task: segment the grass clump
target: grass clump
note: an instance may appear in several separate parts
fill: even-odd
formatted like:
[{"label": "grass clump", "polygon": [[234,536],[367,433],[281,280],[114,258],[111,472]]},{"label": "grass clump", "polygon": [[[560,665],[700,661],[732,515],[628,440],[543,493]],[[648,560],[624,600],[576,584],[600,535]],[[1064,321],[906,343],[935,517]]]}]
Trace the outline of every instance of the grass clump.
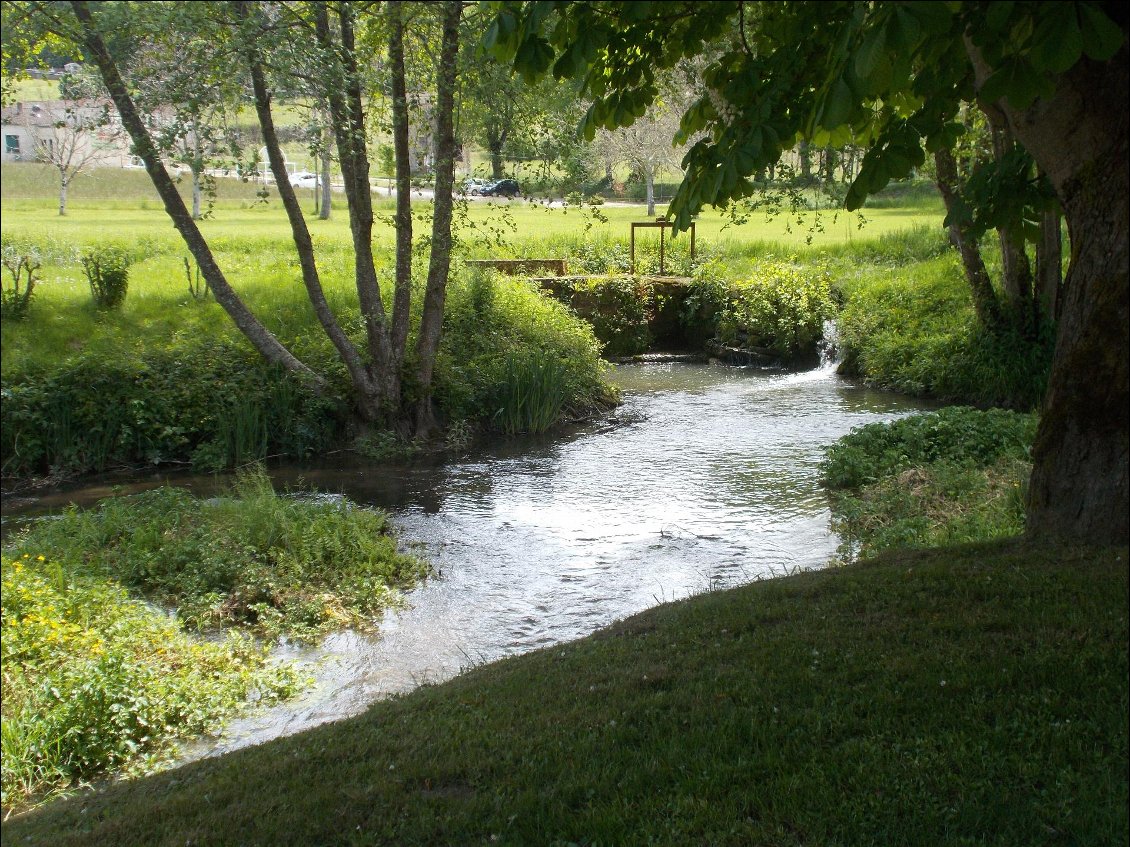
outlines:
[{"label": "grass clump", "polygon": [[1038,417],[999,409],[982,411],[966,407],[951,407],[934,413],[910,416],[890,423],[871,424],[854,430],[828,449],[823,466],[823,478],[832,495],[833,528],[841,535],[840,556],[847,562],[891,549],[933,547],[1018,535],[1024,530],[1024,500],[1031,467],[1028,457]]},{"label": "grass clump", "polygon": [[475,844],[830,845],[1113,844],[1124,842],[1127,824],[1127,550],[1035,548],[1011,542],[889,555],[869,564],[805,573],[663,605],[589,637],[472,670],[454,680],[375,705],[358,717],[52,806],[7,822],[4,835],[17,844],[86,845],[280,844],[429,845]]},{"label": "grass clump", "polygon": [[81,563],[93,573],[114,580],[162,605],[175,607],[187,627],[200,630],[233,625],[266,637],[281,635],[307,639],[344,626],[370,628],[383,610],[398,602],[399,593],[426,575],[429,567],[417,557],[400,553],[386,515],[341,501],[278,496],[261,468],[241,473],[228,495],[203,501],[183,489],[165,487],[129,497],[109,499],[93,510],[71,509],[58,518],[36,524],[11,545],[15,553],[43,551],[53,560]]},{"label": "grass clump", "polygon": [[211,731],[245,704],[250,693],[267,702],[293,694],[302,685],[291,668],[267,665],[266,652],[246,637],[233,634],[223,641],[205,643],[185,635],[176,619],[129,596],[118,582],[41,553],[5,554],[2,560],[3,602],[0,649],[3,661],[2,803],[5,813],[112,771],[145,772],[172,756],[177,740]]}]

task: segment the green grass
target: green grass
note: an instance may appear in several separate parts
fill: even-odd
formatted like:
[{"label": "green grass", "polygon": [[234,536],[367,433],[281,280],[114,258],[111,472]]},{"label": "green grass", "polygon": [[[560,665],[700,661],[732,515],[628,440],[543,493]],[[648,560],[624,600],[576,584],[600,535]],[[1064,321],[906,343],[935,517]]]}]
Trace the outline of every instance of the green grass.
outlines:
[{"label": "green grass", "polygon": [[1127,827],[1127,550],[1056,549],[1004,542],[939,551],[888,555],[872,563],[787,577],[658,607],[585,639],[475,669],[452,681],[375,705],[359,717],[216,759],[64,801],[4,824],[12,844],[51,845],[315,844],[484,845],[648,844],[663,845],[1105,845],[1125,843]]}]

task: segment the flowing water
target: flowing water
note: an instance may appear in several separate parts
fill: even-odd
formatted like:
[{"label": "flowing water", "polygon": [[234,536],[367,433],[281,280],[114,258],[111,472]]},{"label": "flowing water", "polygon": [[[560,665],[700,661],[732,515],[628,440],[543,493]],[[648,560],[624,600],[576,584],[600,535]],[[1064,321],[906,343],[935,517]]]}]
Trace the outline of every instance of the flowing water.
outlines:
[{"label": "flowing water", "polygon": [[[404,543],[418,544],[439,572],[407,597],[408,608],[387,615],[377,634],[341,632],[314,647],[281,646],[279,656],[306,663],[318,682],[310,691],[281,706],[260,710],[231,724],[222,737],[195,745],[191,758],[217,754],[358,713],[379,697],[451,677],[467,666],[576,638],[662,601],[824,565],[837,549],[818,473],[824,447],[855,427],[922,408],[911,400],[846,383],[828,367],[804,373],[776,373],[711,364],[654,363],[618,366],[613,377],[623,390],[623,403],[612,420],[586,426],[563,438],[517,440],[443,465],[367,466],[355,460],[273,470],[277,485],[339,494],[389,510]],[[70,492],[65,499],[83,501],[82,492]],[[87,500],[107,493],[98,489],[86,492]]]}]

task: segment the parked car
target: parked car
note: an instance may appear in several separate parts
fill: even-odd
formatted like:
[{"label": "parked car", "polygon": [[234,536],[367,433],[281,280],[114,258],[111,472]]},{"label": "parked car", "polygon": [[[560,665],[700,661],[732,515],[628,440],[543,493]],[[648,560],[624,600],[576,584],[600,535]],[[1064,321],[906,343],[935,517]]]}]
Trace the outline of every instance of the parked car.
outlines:
[{"label": "parked car", "polygon": [[481,194],[484,196],[502,196],[510,198],[521,194],[520,186],[516,180],[510,179],[502,179],[491,183],[482,189]]},{"label": "parked car", "polygon": [[473,177],[467,177],[462,184],[462,193],[473,196],[479,196],[489,183],[487,180]]},{"label": "parked car", "polygon": [[297,188],[308,188],[312,189],[317,187],[318,179],[317,175],[311,172],[299,171],[290,175],[289,181],[291,186]]}]

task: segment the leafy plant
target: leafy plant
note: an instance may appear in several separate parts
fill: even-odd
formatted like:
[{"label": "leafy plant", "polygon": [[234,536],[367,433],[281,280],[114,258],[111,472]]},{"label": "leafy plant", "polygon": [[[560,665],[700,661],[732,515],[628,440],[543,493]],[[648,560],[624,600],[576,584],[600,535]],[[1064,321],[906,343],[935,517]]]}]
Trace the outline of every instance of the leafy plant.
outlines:
[{"label": "leafy plant", "polygon": [[524,432],[534,434],[545,431],[558,421],[567,398],[567,370],[564,363],[551,353],[539,351],[534,355],[513,353],[507,356],[501,368],[497,409],[493,417],[493,424],[506,435],[513,435]]},{"label": "leafy plant", "polygon": [[129,253],[121,247],[110,245],[103,245],[85,250],[81,257],[81,263],[90,287],[94,303],[97,308],[109,310],[120,308],[125,299],[128,287],[129,268],[131,261]]},{"label": "leafy plant", "polygon": [[815,346],[823,336],[823,325],[834,313],[830,290],[831,277],[827,270],[819,266],[801,266],[795,263],[775,261],[761,264],[750,278],[732,286],[727,303],[718,316],[718,335],[724,343],[745,347],[766,348],[783,357],[791,358]]},{"label": "leafy plant", "polygon": [[235,633],[223,641],[200,642],[185,635],[176,619],[129,596],[115,580],[76,569],[77,559],[60,560],[43,554],[19,553],[2,557],[3,606],[2,641],[4,708],[2,743],[2,801],[5,809],[19,808],[70,785],[127,767],[139,772],[151,769],[174,753],[176,740],[216,729],[221,720],[242,708],[253,690],[264,703],[289,696],[302,686],[291,666],[267,664],[266,649]]},{"label": "leafy plant", "polygon": [[38,274],[43,262],[37,249],[31,247],[23,249],[13,245],[5,245],[2,252],[2,261],[11,278],[11,285],[4,288],[0,295],[0,317],[11,320],[21,320],[28,315],[35,287],[40,280]]}]

